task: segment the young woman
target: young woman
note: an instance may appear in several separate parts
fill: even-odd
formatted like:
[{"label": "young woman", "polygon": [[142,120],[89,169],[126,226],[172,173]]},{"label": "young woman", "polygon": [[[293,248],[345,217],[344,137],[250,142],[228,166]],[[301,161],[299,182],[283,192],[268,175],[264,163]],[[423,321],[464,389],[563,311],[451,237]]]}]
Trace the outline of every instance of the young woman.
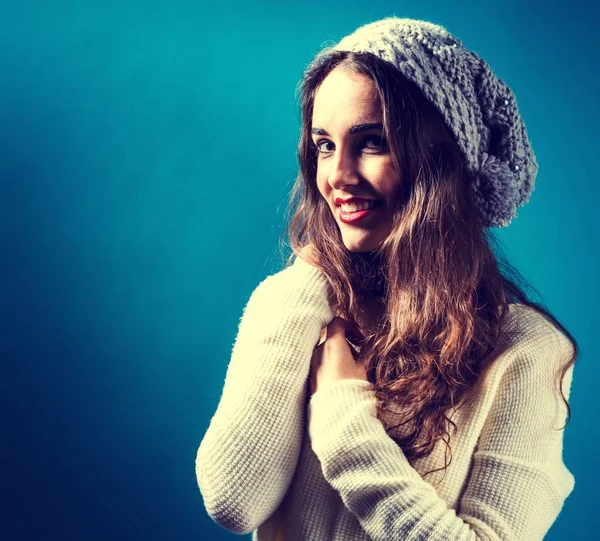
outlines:
[{"label": "young woman", "polygon": [[568,331],[543,307],[529,300],[520,287],[500,270],[489,228],[507,226],[532,193],[538,166],[513,94],[488,64],[440,26],[425,21],[389,18],[366,25],[320,53],[306,69],[301,85],[302,130],[298,154],[301,169],[292,195],[289,232],[293,263],[260,283],[244,308],[218,408],[198,449],[196,476],[209,515],[226,529],[262,540],[542,540],[575,484],[562,459],[563,429],[571,411],[567,402],[578,346]]}]

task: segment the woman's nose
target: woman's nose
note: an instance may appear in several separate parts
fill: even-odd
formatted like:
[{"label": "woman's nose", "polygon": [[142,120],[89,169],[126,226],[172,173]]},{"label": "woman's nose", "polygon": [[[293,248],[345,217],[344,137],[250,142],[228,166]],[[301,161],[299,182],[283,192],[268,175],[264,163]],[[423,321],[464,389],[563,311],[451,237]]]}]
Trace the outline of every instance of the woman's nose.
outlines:
[{"label": "woman's nose", "polygon": [[328,178],[328,182],[332,188],[338,188],[341,186],[349,184],[355,184],[359,182],[359,178],[355,158],[347,151],[337,151],[332,158]]}]

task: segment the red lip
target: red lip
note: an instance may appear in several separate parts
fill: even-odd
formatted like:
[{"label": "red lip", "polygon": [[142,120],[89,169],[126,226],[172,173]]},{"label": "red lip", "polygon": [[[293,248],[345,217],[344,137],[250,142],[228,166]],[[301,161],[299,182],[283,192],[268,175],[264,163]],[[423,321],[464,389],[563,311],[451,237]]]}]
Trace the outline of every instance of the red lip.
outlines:
[{"label": "red lip", "polygon": [[375,209],[368,209],[354,212],[350,213],[344,213],[341,209],[341,205],[340,207],[338,216],[341,221],[346,224],[353,224],[360,221],[364,220],[368,220],[368,216],[371,216],[375,211]]},{"label": "red lip", "polygon": [[335,204],[340,205],[343,203],[358,203],[366,201],[377,201],[374,199],[363,198],[353,197],[344,199],[339,197],[335,199]]}]

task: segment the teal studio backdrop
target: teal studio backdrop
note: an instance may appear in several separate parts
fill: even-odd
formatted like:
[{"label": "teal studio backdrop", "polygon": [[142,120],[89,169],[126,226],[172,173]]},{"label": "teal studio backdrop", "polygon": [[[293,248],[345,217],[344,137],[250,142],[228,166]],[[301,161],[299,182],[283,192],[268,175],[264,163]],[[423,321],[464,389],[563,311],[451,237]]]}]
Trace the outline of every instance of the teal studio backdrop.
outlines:
[{"label": "teal studio backdrop", "polygon": [[277,242],[282,229],[286,198],[297,170],[295,150],[300,122],[294,90],[304,68],[325,41],[339,39],[359,25],[389,15],[427,19],[443,25],[481,55],[514,90],[540,165],[536,191],[509,229],[497,231],[512,262],[540,292],[545,303],[578,339],[582,352],[575,369],[571,398],[572,420],[565,430],[564,457],[577,482],[547,540],[596,539],[597,433],[591,425],[598,416],[596,389],[600,373],[591,335],[600,323],[597,312],[598,225],[597,136],[598,117],[597,16],[591,3],[507,0],[486,2],[310,0],[285,6],[279,2],[201,2],[88,0],[84,2],[2,1],[0,5],[0,121],[1,347],[2,491],[0,538],[7,540],[215,540],[235,538],[208,517],[194,475],[195,452],[216,408],[243,307],[258,282],[278,269]]}]

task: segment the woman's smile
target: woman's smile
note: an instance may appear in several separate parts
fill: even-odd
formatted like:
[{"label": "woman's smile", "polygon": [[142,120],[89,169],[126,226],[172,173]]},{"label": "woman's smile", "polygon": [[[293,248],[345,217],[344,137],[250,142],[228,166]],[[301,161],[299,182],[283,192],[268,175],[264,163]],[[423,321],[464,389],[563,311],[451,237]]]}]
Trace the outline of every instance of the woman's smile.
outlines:
[{"label": "woman's smile", "polygon": [[341,205],[337,207],[337,212],[339,220],[346,224],[355,224],[359,222],[361,226],[369,225],[373,216],[377,214],[381,205],[381,201],[374,201],[364,208],[351,207],[349,211],[345,211],[346,205]]}]

